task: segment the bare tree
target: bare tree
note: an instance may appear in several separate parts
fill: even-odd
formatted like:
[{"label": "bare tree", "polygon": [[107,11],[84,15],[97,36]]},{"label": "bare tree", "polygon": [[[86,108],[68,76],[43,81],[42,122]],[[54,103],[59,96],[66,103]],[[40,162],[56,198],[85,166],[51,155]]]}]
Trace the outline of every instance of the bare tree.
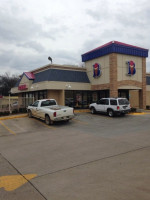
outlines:
[{"label": "bare tree", "polygon": [[12,87],[14,87],[17,82],[19,78],[17,75],[12,75],[11,77],[9,73],[5,73],[4,75],[0,75],[0,95],[4,96],[8,96],[9,95],[9,91],[10,91]]}]

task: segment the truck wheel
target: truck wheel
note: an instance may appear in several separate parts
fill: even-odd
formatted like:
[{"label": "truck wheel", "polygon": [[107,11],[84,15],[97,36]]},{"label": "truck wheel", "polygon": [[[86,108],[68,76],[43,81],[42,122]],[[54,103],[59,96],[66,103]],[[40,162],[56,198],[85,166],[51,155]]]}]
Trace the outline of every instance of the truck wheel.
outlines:
[{"label": "truck wheel", "polygon": [[112,109],[109,109],[107,112],[109,117],[113,117],[114,115],[114,113]]},{"label": "truck wheel", "polygon": [[31,110],[28,110],[28,117],[31,118],[32,118],[32,114]]},{"label": "truck wheel", "polygon": [[50,118],[47,114],[45,117],[45,123],[48,125],[52,125],[53,123],[52,119],[51,121]]},{"label": "truck wheel", "polygon": [[96,111],[94,107],[91,108],[91,113],[94,114],[96,113]]}]

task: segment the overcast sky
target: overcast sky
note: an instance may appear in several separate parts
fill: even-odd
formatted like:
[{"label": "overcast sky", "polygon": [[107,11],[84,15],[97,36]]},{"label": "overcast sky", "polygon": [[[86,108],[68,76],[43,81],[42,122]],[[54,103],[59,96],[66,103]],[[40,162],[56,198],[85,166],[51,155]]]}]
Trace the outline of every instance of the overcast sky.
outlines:
[{"label": "overcast sky", "polygon": [[[0,74],[4,74],[5,72],[9,72],[12,74],[21,74],[24,72],[32,70],[50,63],[47,57],[51,56],[54,64],[64,64],[81,65],[81,54],[108,42],[114,40],[145,48],[150,50],[150,1],[148,0],[97,0],[17,0],[0,0]],[[147,57],[147,72],[150,72],[150,59]]]}]

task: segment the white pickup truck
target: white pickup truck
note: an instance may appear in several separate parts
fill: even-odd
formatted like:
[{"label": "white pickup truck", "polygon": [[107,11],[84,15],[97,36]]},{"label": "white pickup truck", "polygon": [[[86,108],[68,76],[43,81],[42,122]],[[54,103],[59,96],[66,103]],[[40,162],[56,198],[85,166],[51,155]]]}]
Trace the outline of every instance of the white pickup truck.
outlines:
[{"label": "white pickup truck", "polygon": [[55,123],[53,122],[56,121],[68,121],[74,117],[74,109],[70,107],[65,106],[57,105],[57,103],[55,99],[41,99],[43,100],[38,100],[36,101],[31,105],[27,107],[28,115],[30,117],[35,116],[33,117],[39,118],[43,120],[45,120],[45,122],[47,125]]}]

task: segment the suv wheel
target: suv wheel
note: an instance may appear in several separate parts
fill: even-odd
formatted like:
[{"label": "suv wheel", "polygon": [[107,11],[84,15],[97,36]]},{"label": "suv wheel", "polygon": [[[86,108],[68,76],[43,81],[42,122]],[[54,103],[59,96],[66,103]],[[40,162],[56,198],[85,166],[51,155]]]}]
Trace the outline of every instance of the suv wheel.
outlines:
[{"label": "suv wheel", "polygon": [[114,113],[112,109],[110,109],[106,112],[108,112],[108,116],[111,117],[115,116],[114,115]]},{"label": "suv wheel", "polygon": [[91,108],[91,113],[94,114],[96,113],[96,111],[94,107]]}]

